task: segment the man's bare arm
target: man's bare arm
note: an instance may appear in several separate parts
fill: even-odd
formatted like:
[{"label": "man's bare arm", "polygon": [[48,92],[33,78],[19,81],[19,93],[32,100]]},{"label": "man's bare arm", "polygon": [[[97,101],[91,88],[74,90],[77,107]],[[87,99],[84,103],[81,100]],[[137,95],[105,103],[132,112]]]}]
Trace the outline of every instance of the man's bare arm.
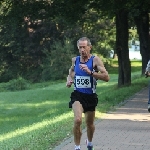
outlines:
[{"label": "man's bare arm", "polygon": [[67,81],[66,85],[67,87],[71,87],[72,84],[74,79],[74,73],[75,75],[74,71],[74,67],[75,59],[77,58],[73,57],[75,58],[72,58],[72,64],[70,68],[69,69],[69,73],[67,77]]},{"label": "man's bare arm", "polygon": [[95,67],[97,68],[98,72],[94,72],[92,76],[97,79],[102,80],[108,82],[110,78],[109,79],[109,75],[106,69],[105,68],[103,63],[99,57],[95,56],[94,61]]}]

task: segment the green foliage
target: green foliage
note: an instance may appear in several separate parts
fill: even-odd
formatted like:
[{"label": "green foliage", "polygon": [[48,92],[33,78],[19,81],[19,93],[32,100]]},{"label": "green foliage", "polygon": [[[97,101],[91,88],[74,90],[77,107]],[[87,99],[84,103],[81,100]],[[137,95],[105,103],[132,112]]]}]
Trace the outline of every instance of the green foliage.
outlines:
[{"label": "green foliage", "polygon": [[[0,82],[7,82],[12,79],[17,78],[17,75],[20,74],[26,79],[33,81],[39,81],[41,78],[41,70],[42,60],[45,56],[43,52],[43,48],[48,48],[55,40],[64,38],[59,36],[63,32],[57,28],[56,23],[54,19],[54,14],[50,15],[52,9],[50,9],[51,5],[50,6],[50,1],[35,1],[37,0],[29,1],[19,1],[3,0],[1,7],[0,22],[0,49],[1,49],[0,53],[1,57],[0,64]],[[14,67],[15,69],[15,73],[13,73]],[[28,74],[32,72],[32,76]]]},{"label": "green foliage", "polygon": [[[136,11],[136,9],[130,9],[131,7],[136,6],[142,3],[144,4],[144,7],[140,7],[143,9],[147,6],[148,0],[141,2],[131,1],[133,2],[128,1],[127,5],[125,5],[126,1],[125,2],[120,0],[117,2],[112,0],[107,2],[103,0],[99,1],[94,0],[92,1],[86,1],[84,0],[74,3],[74,0],[67,0],[69,1],[59,0],[52,1],[50,0],[25,0],[27,1],[19,0],[2,0],[0,3],[0,52],[1,57],[0,62],[0,82],[8,82],[9,80],[17,78],[18,74],[24,78],[33,82],[38,82],[42,80],[46,81],[49,80],[63,79],[68,73],[68,67],[70,67],[70,59],[73,54],[77,54],[76,42],[80,37],[85,36],[89,37],[91,39],[93,47],[92,52],[100,54],[104,57],[108,57],[108,54],[111,49],[115,49],[116,32],[115,21],[114,15],[115,15],[117,10],[125,7],[130,8],[126,10]],[[64,53],[62,49],[65,46],[64,41],[66,37],[73,40],[72,45],[74,46],[69,46],[70,52]],[[110,61],[104,59],[105,66],[109,66]],[[57,41],[59,41],[59,48],[56,49],[54,45],[56,45]],[[136,33],[131,32],[132,36]],[[70,56],[68,59],[68,54]],[[58,58],[59,55],[60,61]],[[65,58],[64,60],[61,58]]]},{"label": "green foliage", "polygon": [[[113,21],[108,19],[102,18],[101,13],[92,9],[87,10],[88,8],[88,2],[82,1],[75,3],[71,0],[65,2],[61,0],[57,0],[52,3],[48,0],[42,1],[43,0],[35,1],[37,0],[30,1],[14,0],[16,1],[8,0],[2,0],[0,8],[1,8],[0,17],[0,53],[1,57],[0,62],[0,82],[8,82],[9,80],[17,78],[18,74],[22,76],[23,78],[31,81],[32,82],[38,82],[42,80],[50,80],[61,79],[65,77],[68,73],[68,67],[70,67],[71,57],[73,54],[77,54],[76,42],[81,36],[85,36],[89,37],[92,41],[93,47],[93,51],[100,53],[105,56],[106,56],[110,48],[114,45],[112,41],[114,33],[111,29],[114,29],[114,25]],[[72,39],[72,46],[68,47],[71,52],[63,52],[62,47],[64,47],[64,43],[65,37]],[[104,40],[108,48],[103,48],[101,43],[104,43]],[[58,40],[60,44],[59,48],[57,45],[57,52],[55,46]],[[105,35],[106,27],[108,32]],[[74,7],[69,7],[71,3]],[[94,44],[98,42],[98,45]],[[102,49],[104,51],[98,51]],[[68,58],[69,54],[71,56]]]},{"label": "green foliage", "polygon": [[11,80],[7,83],[7,87],[6,85],[7,90],[13,91],[24,90],[29,89],[29,84],[30,86],[29,82],[21,77],[19,77],[19,78]]},{"label": "green foliage", "polygon": [[51,80],[55,80],[64,79],[68,73],[68,70],[71,65],[71,57],[73,57],[73,45],[71,41],[70,40],[66,40],[63,44],[61,41],[57,41],[51,46],[50,50],[46,49],[44,50],[46,55],[46,58],[42,61],[44,61],[43,66],[42,77],[40,78],[44,81]]},{"label": "green foliage", "polygon": [[[111,74],[118,74],[118,60],[112,59],[103,59],[107,61],[103,61],[107,63],[104,63],[106,68],[107,68],[107,69],[110,75]],[[136,60],[132,60],[131,63],[131,71],[132,73],[139,72],[141,71],[142,63],[142,61],[138,60],[140,61]]]}]

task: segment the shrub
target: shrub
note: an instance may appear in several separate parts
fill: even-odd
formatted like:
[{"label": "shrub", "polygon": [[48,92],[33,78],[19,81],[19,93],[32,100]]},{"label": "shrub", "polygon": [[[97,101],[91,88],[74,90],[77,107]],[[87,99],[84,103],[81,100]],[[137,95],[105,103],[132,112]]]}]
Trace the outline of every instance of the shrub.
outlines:
[{"label": "shrub", "polygon": [[54,43],[51,47],[50,51],[45,49],[46,59],[42,60],[44,61],[43,66],[42,77],[42,81],[55,80],[60,80],[65,78],[68,73],[68,70],[71,65],[71,59],[73,56],[73,45],[71,41],[70,40],[66,40],[63,45],[60,40]]},{"label": "shrub", "polygon": [[24,90],[29,89],[29,84],[30,86],[29,82],[21,77],[17,78],[19,79],[14,79],[9,81],[6,86],[7,91],[8,90],[15,91],[20,90]]}]

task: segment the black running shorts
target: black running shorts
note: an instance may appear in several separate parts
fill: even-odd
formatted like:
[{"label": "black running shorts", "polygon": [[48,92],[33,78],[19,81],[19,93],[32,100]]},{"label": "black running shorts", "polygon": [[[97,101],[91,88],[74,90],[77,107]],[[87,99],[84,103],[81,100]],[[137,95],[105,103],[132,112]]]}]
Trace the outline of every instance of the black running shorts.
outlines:
[{"label": "black running shorts", "polygon": [[95,111],[95,109],[98,103],[98,97],[96,93],[91,94],[87,94],[76,91],[75,91],[73,92],[72,92],[70,97],[71,99],[71,101],[69,103],[69,108],[72,108],[72,104],[76,101],[79,101],[81,104],[84,110],[84,113],[88,111]]}]

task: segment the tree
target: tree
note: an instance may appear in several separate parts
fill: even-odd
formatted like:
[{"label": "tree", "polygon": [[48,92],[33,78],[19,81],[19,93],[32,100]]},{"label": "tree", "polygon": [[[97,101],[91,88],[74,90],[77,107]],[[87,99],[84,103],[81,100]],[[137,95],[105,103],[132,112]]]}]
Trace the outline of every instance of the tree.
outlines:
[{"label": "tree", "polygon": [[116,50],[118,57],[119,71],[118,82],[118,86],[126,85],[130,85],[131,83],[131,66],[129,58],[128,41],[128,13],[126,9],[121,9],[116,12]]},{"label": "tree", "polygon": [[59,40],[63,41],[63,32],[60,26],[57,18],[54,13],[56,9],[52,9],[51,1],[47,0],[43,1],[44,0],[33,0],[29,1],[19,0],[2,0],[0,3],[1,10],[0,19],[0,49],[1,47],[0,55],[1,53],[0,66],[1,71],[0,74],[1,76],[0,81],[8,81],[11,79],[15,78],[19,75],[24,77],[28,79],[33,79],[34,81],[41,76],[42,69],[42,65],[43,61],[46,56],[42,50],[47,47],[50,53],[50,48],[52,44],[53,44],[55,40]]},{"label": "tree", "polygon": [[[64,1],[62,0],[55,0],[53,3],[49,0],[29,0],[26,1],[22,0],[2,0],[1,3],[2,13],[0,16],[1,27],[0,38],[1,56],[0,67],[2,68],[0,81],[7,81],[13,78],[15,78],[19,75],[31,80],[37,81],[41,76],[41,72],[43,71],[45,60],[47,56],[44,52],[45,48],[51,55],[53,48],[52,50],[52,45],[57,41],[61,41],[63,46],[64,46],[65,37],[73,39],[76,47],[76,40],[81,36],[86,35],[90,37],[94,43],[95,39],[99,40],[99,34],[97,37],[97,28],[100,27],[100,23],[95,24],[94,18],[95,16],[92,10],[88,12],[88,2],[83,0],[76,2],[73,0]],[[100,32],[98,33],[104,33],[99,28]],[[88,17],[92,20],[90,22]]]},{"label": "tree", "polygon": [[105,2],[107,1],[101,0],[99,1],[93,1],[91,5],[91,7],[93,7],[97,9],[102,11],[104,15],[115,17],[116,21],[116,50],[118,57],[118,78],[118,86],[129,85],[131,84],[131,67],[129,58],[128,43],[128,13],[127,4],[127,0],[117,0],[119,1],[112,0]]},{"label": "tree", "polygon": [[136,25],[138,34],[139,36],[140,46],[140,50],[142,57],[142,74],[146,73],[145,72],[145,70],[148,60],[150,60],[150,41],[149,30],[150,32],[149,26],[150,28],[149,23],[149,19],[150,5],[150,1],[148,0],[138,1],[134,0],[133,2],[132,0],[131,6],[133,6],[132,11],[130,11],[130,16],[133,16],[130,18],[133,18]]},{"label": "tree", "polygon": [[149,17],[148,12],[142,12],[141,14],[136,17],[134,17],[137,28],[138,33],[139,35],[140,47],[140,51],[143,59],[142,60],[142,74],[146,73],[145,72],[145,70],[148,60],[150,60],[150,46],[149,31]]},{"label": "tree", "polygon": [[[79,1],[71,0],[66,1],[62,0],[57,0],[53,1],[49,0],[12,0],[2,0],[0,3],[1,12],[0,17],[0,38],[1,58],[0,63],[1,73],[8,72],[11,76],[11,78],[15,78],[20,73],[27,76],[30,72],[33,78],[37,75],[40,77],[40,73],[42,70],[43,60],[47,57],[44,52],[44,49],[47,49],[50,54],[51,52],[51,47],[54,41],[60,40],[63,46],[66,37],[71,38],[74,42],[76,48],[76,40],[81,36],[87,36],[91,38],[94,42],[99,39],[98,45],[102,50],[101,42],[106,49],[106,43],[112,44],[115,42],[111,39],[108,41],[107,35],[110,39],[110,34],[114,31],[108,28],[107,24],[111,24],[106,20],[109,18],[115,18],[116,24],[116,51],[118,55],[118,63],[119,67],[118,74],[118,86],[129,85],[131,84],[131,69],[129,57],[128,46],[128,29],[129,13],[133,10],[137,10],[141,13],[136,13],[136,16],[132,14],[132,17],[135,17],[141,44],[141,53],[143,57],[146,57],[149,52],[148,47],[147,35],[148,27],[147,25],[148,19],[145,14],[148,13],[149,7],[145,5],[150,3],[146,0],[142,1],[142,9],[140,3],[134,0],[131,1],[127,0],[110,0],[106,2],[105,0],[83,0]],[[149,56],[144,60],[142,60],[143,64],[143,71],[146,62]],[[147,18],[146,25],[144,20],[145,16]],[[38,74],[33,74],[37,70],[38,70]],[[3,74],[3,77],[6,77],[6,74]],[[143,20],[140,20],[142,15]]]},{"label": "tree", "polygon": [[104,14],[109,15],[116,15],[116,50],[118,57],[119,72],[118,83],[119,86],[126,85],[130,85],[131,83],[131,68],[129,59],[129,55],[127,43],[128,39],[128,29],[127,31],[128,24],[127,22],[133,17],[138,30],[140,45],[140,50],[142,57],[142,74],[144,74],[146,66],[147,63],[150,58],[150,46],[149,25],[149,19],[148,14],[150,6],[150,1],[148,0],[139,1],[135,0],[130,1],[128,0],[122,0],[114,1],[116,0],[107,1],[107,3],[103,0],[99,1],[93,1],[92,6],[93,7],[98,9],[102,11]]}]

